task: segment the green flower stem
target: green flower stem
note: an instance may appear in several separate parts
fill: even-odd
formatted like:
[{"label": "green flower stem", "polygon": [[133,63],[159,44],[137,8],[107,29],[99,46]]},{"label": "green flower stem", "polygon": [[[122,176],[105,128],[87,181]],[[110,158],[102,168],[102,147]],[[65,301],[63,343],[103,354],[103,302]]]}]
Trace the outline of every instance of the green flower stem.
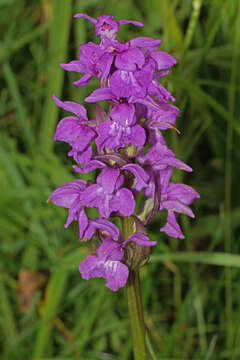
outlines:
[{"label": "green flower stem", "polygon": [[[142,302],[140,281],[139,272],[139,268],[129,269],[129,275],[126,287],[128,302],[128,306],[131,326],[132,342],[133,344],[134,360],[147,360],[147,351],[145,337],[145,328]],[[129,217],[125,217],[123,221],[123,226],[124,238],[126,239],[135,232],[135,224],[133,218]]]},{"label": "green flower stem", "polygon": [[126,287],[127,291],[129,313],[131,325],[132,340],[133,344],[134,360],[147,360],[147,352],[145,340],[145,327],[143,315],[143,309],[142,305],[140,287],[139,270],[130,270],[128,279]]}]

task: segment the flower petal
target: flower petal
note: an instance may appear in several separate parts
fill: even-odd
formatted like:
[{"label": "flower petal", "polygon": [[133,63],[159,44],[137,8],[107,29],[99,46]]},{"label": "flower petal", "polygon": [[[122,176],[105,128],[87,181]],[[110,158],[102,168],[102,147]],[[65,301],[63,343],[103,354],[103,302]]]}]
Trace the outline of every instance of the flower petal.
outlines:
[{"label": "flower petal", "polygon": [[194,213],[192,211],[189,207],[177,200],[165,200],[160,203],[161,210],[162,208],[166,209],[170,211],[181,213],[185,214],[193,218],[195,217]]},{"label": "flower petal", "polygon": [[112,201],[111,206],[112,204],[113,211],[118,211],[123,215],[127,216],[131,216],[133,214],[135,207],[135,201],[132,193],[129,189],[125,188],[120,188],[122,189],[118,190]]},{"label": "flower petal", "polygon": [[96,219],[91,220],[90,225],[88,230],[86,231],[85,236],[90,239],[93,235],[95,233],[96,229],[104,230],[107,234],[107,236],[109,236],[115,241],[117,241],[119,237],[119,231],[118,227],[111,222],[106,219],[100,217],[94,218]]},{"label": "flower petal", "polygon": [[106,166],[103,162],[96,160],[92,160],[85,164],[80,168],[78,166],[74,165],[73,166],[74,170],[79,173],[86,173],[97,169],[106,167]]},{"label": "flower petal", "polygon": [[84,210],[81,210],[79,214],[78,220],[79,228],[79,241],[84,237],[84,233],[88,226],[89,222],[88,217],[86,215]]},{"label": "flower petal", "polygon": [[134,71],[140,69],[141,69],[145,62],[145,58],[143,54],[139,49],[135,48],[129,48],[129,49],[121,53],[116,57],[115,64],[116,67],[121,70]]},{"label": "flower petal", "polygon": [[153,246],[157,244],[157,242],[155,241],[150,241],[148,237],[144,234],[139,232],[136,232],[127,239],[124,243],[124,245],[131,241],[133,241],[139,244],[139,245],[146,246]]},{"label": "flower petal", "polygon": [[69,143],[73,147],[75,151],[82,151],[86,148],[89,143],[96,135],[95,131],[91,128],[85,123],[77,118],[73,117],[66,117],[61,120],[58,125],[54,136],[54,140],[63,141]]},{"label": "flower petal", "polygon": [[165,232],[167,235],[172,237],[184,239],[184,235],[183,235],[180,227],[176,220],[176,216],[172,211],[168,211],[168,216],[166,224],[161,228],[160,229],[161,232]]},{"label": "flower petal", "polygon": [[83,76],[78,80],[73,83],[73,84],[77,86],[84,86],[88,84],[92,77],[92,75],[88,74],[87,74]]},{"label": "flower petal", "polygon": [[120,125],[127,126],[133,125],[135,122],[134,120],[135,108],[133,104],[123,103],[121,104],[115,105],[110,111],[110,115],[112,119]]},{"label": "flower petal", "polygon": [[157,65],[157,70],[167,69],[170,67],[171,67],[177,63],[177,61],[169,54],[163,51],[159,51],[151,54],[151,57],[156,61]]},{"label": "flower petal", "polygon": [[95,90],[86,98],[85,99],[86,102],[95,102],[103,100],[111,100],[115,98],[115,97],[112,91],[109,87],[104,87],[106,88],[100,88]]},{"label": "flower petal", "polygon": [[176,184],[170,183],[169,187],[168,188],[168,197],[171,199],[176,199],[184,204],[188,205],[192,203],[193,202],[195,198],[199,198],[200,197],[198,193],[191,187],[187,185],[183,184]]},{"label": "flower petal", "polygon": [[120,170],[118,169],[108,168],[104,168],[101,173],[97,178],[97,183],[100,184],[107,193],[112,194],[114,191],[116,184],[116,182],[120,174]]},{"label": "flower petal", "polygon": [[60,65],[64,70],[72,72],[76,72],[85,73],[85,70],[86,68],[84,64],[82,64],[82,62],[78,60],[74,60],[68,63],[64,63],[60,64]]},{"label": "flower petal", "polygon": [[51,201],[55,204],[66,208],[70,208],[74,202],[86,187],[87,183],[85,180],[82,180],[78,179],[80,180],[76,180],[64,184],[55,189],[47,201]]},{"label": "flower petal", "polygon": [[79,117],[85,120],[87,120],[87,114],[86,110],[83,106],[79,104],[74,102],[68,101],[63,102],[55,96],[52,97],[52,98],[57,105],[65,110],[73,113]]},{"label": "flower petal", "polygon": [[123,287],[126,283],[129,273],[128,267],[119,261],[109,260],[104,261],[98,259],[96,256],[90,255],[79,265],[79,270],[83,279],[88,280],[95,277],[101,277],[106,279],[106,286],[113,291],[117,291],[121,287]]},{"label": "flower petal", "polygon": [[131,128],[131,133],[129,137],[129,143],[136,146],[143,146],[145,144],[146,138],[146,134],[144,129],[139,125],[136,125]]},{"label": "flower petal", "polygon": [[78,13],[74,15],[74,18],[81,18],[81,17],[86,19],[95,24],[97,23],[97,20],[96,19],[91,17],[86,14],[80,13]]},{"label": "flower petal", "polygon": [[154,39],[146,37],[138,37],[130,40],[130,44],[133,46],[140,47],[142,48],[143,47],[149,48],[150,51],[153,51],[158,49],[161,43],[161,40],[157,39]]},{"label": "flower petal", "polygon": [[148,175],[140,165],[136,164],[128,164],[122,167],[121,166],[121,170],[127,170],[131,172],[135,176],[137,180],[138,190],[144,188],[148,186],[149,175]]},{"label": "flower petal", "polygon": [[128,24],[133,24],[133,25],[142,27],[144,26],[141,22],[128,20],[119,20],[118,23],[119,25]]}]

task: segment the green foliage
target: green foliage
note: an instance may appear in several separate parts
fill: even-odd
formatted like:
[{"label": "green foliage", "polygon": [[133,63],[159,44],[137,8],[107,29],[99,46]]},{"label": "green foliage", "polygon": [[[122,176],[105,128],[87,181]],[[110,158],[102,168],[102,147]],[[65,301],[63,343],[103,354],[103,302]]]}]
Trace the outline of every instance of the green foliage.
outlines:
[{"label": "green foliage", "polygon": [[[175,171],[175,181],[184,181],[197,189],[202,196],[195,204],[196,219],[190,222],[185,216],[181,217],[185,240],[168,239],[158,230],[164,219],[158,216],[149,229],[150,239],[158,241],[149,264],[142,269],[143,299],[148,336],[148,347],[152,359],[201,359],[205,360],[240,359],[239,317],[240,313],[240,288],[238,284],[240,261],[239,225],[240,221],[239,156],[240,126],[238,100],[239,96],[240,0],[160,0],[136,1],[73,0],[49,1],[0,0],[0,67],[1,92],[0,97],[0,182],[1,188],[0,215],[0,327],[1,359],[90,360],[127,360],[131,358],[131,343],[125,291],[121,290],[115,294],[104,287],[104,279],[95,279],[88,282],[82,280],[78,272],[78,265],[88,252],[88,243],[78,244],[77,225],[65,230],[63,226],[67,215],[64,209],[45,202],[55,187],[76,177],[71,168],[71,160],[66,158],[67,145],[52,143],[53,132],[59,117],[57,108],[51,100],[52,92],[66,99],[82,102],[94,87],[94,81],[85,89],[72,86],[71,82],[78,79],[78,74],[64,74],[57,64],[76,58],[79,44],[94,40],[93,26],[83,19],[71,20],[74,12],[85,12],[95,17],[103,13],[110,13],[119,18],[143,21],[146,26],[140,30],[128,24],[120,28],[120,39],[125,40],[135,36],[147,36],[163,39],[162,49],[172,53],[179,62],[164,84],[174,95],[182,115],[177,124],[182,134],[178,135],[172,131],[166,131],[167,139],[181,160],[188,162],[196,171],[189,175]],[[45,287],[36,291],[27,313],[21,312],[18,296],[18,277],[22,268],[45,274],[48,280]],[[88,114],[93,115],[91,107]]]}]

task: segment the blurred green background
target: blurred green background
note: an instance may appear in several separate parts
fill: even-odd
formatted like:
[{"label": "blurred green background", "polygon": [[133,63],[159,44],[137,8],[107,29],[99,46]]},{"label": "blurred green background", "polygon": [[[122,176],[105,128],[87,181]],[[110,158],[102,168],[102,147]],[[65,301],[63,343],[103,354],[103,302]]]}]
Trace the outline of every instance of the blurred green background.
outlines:
[{"label": "blurred green background", "polygon": [[[1,360],[47,359],[75,360],[128,360],[132,358],[126,298],[124,288],[115,294],[104,287],[104,279],[82,280],[77,266],[88,252],[87,244],[78,244],[78,227],[73,225],[66,231],[63,227],[67,214],[66,210],[45,202],[55,187],[76,177],[72,170],[72,160],[66,156],[68,146],[60,143],[54,144],[52,137],[61,114],[51,99],[52,93],[64,99],[81,102],[97,85],[93,80],[87,88],[74,87],[71,83],[80,77],[75,73],[65,73],[57,64],[76,59],[79,52],[79,44],[96,40],[93,25],[82,18],[73,20],[73,13],[84,12],[93,17],[106,13],[114,15],[118,19],[141,20],[145,25],[143,29],[128,25],[120,27],[119,39],[126,40],[140,35],[163,39],[161,50],[168,51],[176,57],[178,64],[163,84],[173,93],[182,114],[176,124],[182,135],[166,130],[165,136],[179,158],[194,168],[194,174],[174,173],[175,181],[182,181],[194,187],[202,196],[194,205],[196,219],[190,221],[186,216],[180,217],[186,239],[170,239],[158,231],[164,220],[158,216],[149,228],[150,239],[158,241],[148,265],[143,268],[141,274],[150,359],[202,359],[240,359],[240,225],[240,201],[239,179],[240,175],[239,68],[240,42],[240,0],[120,0],[44,0],[40,1],[0,0],[0,84],[0,212],[0,328]],[[88,104],[89,115],[94,114]]]}]

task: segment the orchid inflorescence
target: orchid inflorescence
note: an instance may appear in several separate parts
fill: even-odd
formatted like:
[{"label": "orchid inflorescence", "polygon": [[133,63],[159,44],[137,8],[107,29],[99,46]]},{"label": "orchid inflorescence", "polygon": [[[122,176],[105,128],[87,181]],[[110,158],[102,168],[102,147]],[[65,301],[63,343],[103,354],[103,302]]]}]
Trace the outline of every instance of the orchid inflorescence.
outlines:
[{"label": "orchid inflorescence", "polygon": [[[94,75],[99,81],[100,87],[91,93],[84,101],[94,103],[104,100],[108,102],[107,113],[99,104],[95,104],[95,119],[88,120],[86,109],[80,104],[68,101],[63,102],[54,95],[53,99],[58,106],[74,115],[63,118],[58,124],[54,139],[66,142],[72,147],[68,155],[73,157],[77,165],[72,166],[77,173],[86,173],[97,169],[101,169],[95,183],[80,179],[72,181],[58,187],[48,199],[55,204],[69,209],[69,215],[65,227],[75,220],[79,223],[79,240],[91,239],[95,236],[100,245],[94,255],[88,255],[79,267],[82,277],[87,280],[93,277],[102,277],[106,279],[106,286],[115,291],[126,284],[130,268],[140,264],[149,252],[140,251],[144,256],[132,256],[135,260],[129,263],[129,253],[155,245],[155,241],[150,241],[146,234],[146,226],[160,210],[167,210],[168,214],[166,224],[159,229],[170,237],[185,238],[177,221],[179,212],[195,217],[189,206],[200,195],[188,185],[171,183],[173,166],[191,173],[190,167],[176,158],[174,152],[168,148],[161,132],[168,129],[175,129],[174,125],[179,112],[178,108],[168,102],[176,100],[157,80],[167,75],[171,67],[176,64],[176,60],[169,54],[163,51],[157,51],[162,41],[145,37],[138,37],[124,43],[116,40],[116,36],[119,26],[129,23],[138,26],[143,26],[141,22],[124,20],[116,21],[109,15],[103,15],[95,19],[84,14],[76,14],[75,17],[83,17],[95,24],[95,30],[100,39],[100,44],[89,42],[80,46],[80,55],[78,60],[60,66],[66,70],[85,74],[73,84],[80,86],[86,86]],[[123,219],[128,216],[133,220],[135,233],[126,238],[113,221],[117,217]],[[135,214],[135,199],[142,192],[146,198],[144,205],[139,214]],[[85,208],[96,208],[100,215],[91,219],[86,213]],[[135,248],[129,245],[135,243]]]}]

